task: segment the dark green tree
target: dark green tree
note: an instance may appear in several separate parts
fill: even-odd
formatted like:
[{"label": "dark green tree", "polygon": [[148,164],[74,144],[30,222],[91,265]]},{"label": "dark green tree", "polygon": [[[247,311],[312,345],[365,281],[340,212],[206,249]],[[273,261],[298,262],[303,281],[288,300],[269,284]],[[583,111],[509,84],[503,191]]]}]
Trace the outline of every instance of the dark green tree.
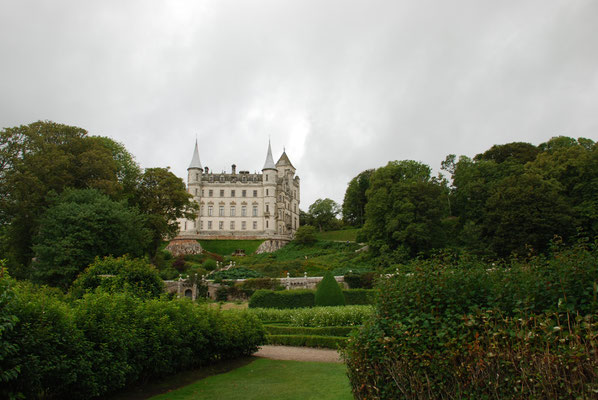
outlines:
[{"label": "dark green tree", "polygon": [[345,299],[342,290],[334,277],[330,271],[326,271],[322,280],[318,285],[315,295],[315,306],[338,306],[345,305]]},{"label": "dark green tree", "polygon": [[338,227],[338,221],[336,217],[340,212],[339,204],[328,198],[316,200],[313,204],[309,206],[309,213],[313,219],[314,226],[317,226],[320,231],[332,229]]},{"label": "dark green tree", "polygon": [[384,167],[377,169],[370,179],[370,188],[367,192],[366,221],[362,230],[375,254],[391,255],[393,261],[402,261],[422,253],[426,254],[435,249],[443,247],[446,240],[441,219],[448,217],[448,189],[443,181],[430,176],[430,168],[423,164],[408,160],[390,162]]},{"label": "dark green tree", "polygon": [[316,242],[317,240],[316,234],[316,230],[313,226],[309,225],[305,225],[298,228],[295,234],[295,240],[296,242],[304,245],[308,245]]},{"label": "dark green tree", "polygon": [[178,218],[197,218],[198,205],[192,201],[192,197],[187,191],[185,184],[182,179],[170,172],[168,168],[148,168],[143,173],[138,183],[132,202],[146,217],[146,225],[151,232],[151,243],[150,252],[153,258],[161,242],[174,237],[179,232]]},{"label": "dark green tree", "polygon": [[342,207],[343,221],[347,224],[355,226],[362,226],[365,221],[365,208],[367,201],[366,192],[370,185],[370,178],[375,171],[372,169],[368,169],[360,173],[349,182],[344,198]]},{"label": "dark green tree", "polygon": [[149,246],[149,232],[144,226],[144,218],[136,210],[128,208],[125,203],[113,201],[107,196],[94,189],[68,189],[57,197],[41,218],[38,233],[34,238],[33,249],[35,253],[34,277],[38,282],[67,289],[79,274],[96,258],[110,255],[119,256],[126,254],[136,257],[142,256]]}]

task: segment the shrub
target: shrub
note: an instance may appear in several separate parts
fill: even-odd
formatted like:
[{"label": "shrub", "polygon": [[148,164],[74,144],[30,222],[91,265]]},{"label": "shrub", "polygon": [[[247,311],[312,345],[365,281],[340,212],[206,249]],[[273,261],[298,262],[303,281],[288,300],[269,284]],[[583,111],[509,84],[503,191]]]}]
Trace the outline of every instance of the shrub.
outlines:
[{"label": "shrub", "polygon": [[296,346],[307,347],[326,348],[337,349],[339,345],[345,343],[347,339],[346,337],[309,335],[267,335],[266,338],[268,344],[275,345]]},{"label": "shrub", "polygon": [[315,243],[317,240],[316,234],[317,234],[315,227],[308,225],[303,225],[298,228],[295,234],[295,238],[294,240],[298,243],[302,245],[307,245]]},{"label": "shrub", "polygon": [[313,336],[311,335],[324,336],[336,336],[343,337],[354,331],[357,327],[353,326],[340,326],[318,327],[298,327],[292,326],[270,325],[265,325],[265,329],[269,335],[306,335]]},{"label": "shrub", "polygon": [[229,288],[225,286],[220,286],[216,291],[216,301],[223,302],[227,301],[228,299],[229,292]]},{"label": "shrub", "polygon": [[330,272],[326,272],[321,282],[318,284],[314,299],[316,306],[334,306],[345,305],[345,298],[341,289],[338,283],[334,277]]},{"label": "shrub", "polygon": [[164,284],[158,272],[153,266],[143,259],[131,259],[126,256],[117,258],[111,257],[106,257],[102,259],[96,258],[94,262],[82,273],[78,277],[73,284],[72,293],[77,297],[81,297],[85,291],[94,290],[99,287],[108,292],[118,292],[123,291],[136,296],[146,298],[152,298],[159,297],[164,291]]},{"label": "shrub", "polygon": [[262,274],[256,271],[243,267],[236,267],[226,270],[222,270],[214,272],[209,275],[209,279],[219,280],[225,279],[234,280],[238,279],[257,278],[262,277]]},{"label": "shrub", "polygon": [[178,255],[172,263],[172,268],[176,269],[179,273],[183,272],[188,268],[188,264],[186,263],[185,258],[183,255]]},{"label": "shrub", "polygon": [[261,290],[257,290],[251,297],[249,301],[249,308],[277,308],[281,309],[286,308],[314,307],[314,290],[295,290],[281,291]]},{"label": "shrub", "polygon": [[202,265],[205,270],[208,271],[212,271],[216,269],[217,265],[215,260],[211,258],[207,258],[203,263]]},{"label": "shrub", "polygon": [[247,310],[265,323],[281,322],[290,326],[303,327],[360,326],[374,314],[374,308],[371,306],[356,306],[322,307],[287,309],[259,308],[254,308]]},{"label": "shrub", "polygon": [[347,290],[342,291],[345,298],[345,303],[348,305],[370,305],[375,303],[376,290],[372,289],[351,289]]},{"label": "shrub", "polygon": [[348,285],[350,289],[357,289],[361,288],[366,289],[372,289],[375,283],[376,273],[370,271],[366,272],[349,272],[344,275],[344,280]]},{"label": "shrub", "polygon": [[455,261],[442,258],[415,262],[408,266],[409,274],[400,274],[381,281],[375,318],[349,340],[344,353],[355,398],[570,398],[573,393],[580,398],[594,398],[598,380],[598,357],[595,350],[595,339],[598,334],[598,307],[596,299],[598,291],[598,253],[595,246],[582,244],[569,249],[556,249],[551,257],[536,257],[526,261],[512,260],[508,268],[485,265],[477,260],[466,256]]}]

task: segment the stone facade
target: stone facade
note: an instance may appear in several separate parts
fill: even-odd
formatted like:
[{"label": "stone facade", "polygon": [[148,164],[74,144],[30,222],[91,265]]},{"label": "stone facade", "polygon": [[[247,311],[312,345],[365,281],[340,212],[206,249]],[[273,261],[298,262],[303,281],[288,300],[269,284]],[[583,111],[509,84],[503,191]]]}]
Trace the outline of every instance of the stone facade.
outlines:
[{"label": "stone facade", "polygon": [[236,165],[232,165],[230,173],[215,173],[207,167],[203,168],[199,158],[198,144],[196,143],[192,161],[188,169],[187,185],[189,193],[193,195],[193,200],[200,205],[199,217],[194,220],[179,219],[180,232],[177,238],[196,239],[269,239],[285,243],[292,239],[299,226],[300,180],[295,174],[296,170],[284,151],[276,164],[274,164],[270,144],[262,173],[252,173],[248,171],[236,171]]}]

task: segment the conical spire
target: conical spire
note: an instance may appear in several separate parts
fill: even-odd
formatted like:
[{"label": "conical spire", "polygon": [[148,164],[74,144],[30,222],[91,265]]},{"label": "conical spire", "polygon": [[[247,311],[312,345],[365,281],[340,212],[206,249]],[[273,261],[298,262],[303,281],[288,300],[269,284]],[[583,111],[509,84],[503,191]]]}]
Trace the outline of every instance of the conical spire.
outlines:
[{"label": "conical spire", "polygon": [[202,169],[202,165],[201,164],[199,155],[197,139],[196,140],[195,147],[193,155],[192,160],[188,168],[188,169],[195,168]]},{"label": "conical spire", "polygon": [[276,167],[273,160],[270,142],[270,139],[269,142],[267,156],[264,166],[262,170],[271,169],[276,169]]}]

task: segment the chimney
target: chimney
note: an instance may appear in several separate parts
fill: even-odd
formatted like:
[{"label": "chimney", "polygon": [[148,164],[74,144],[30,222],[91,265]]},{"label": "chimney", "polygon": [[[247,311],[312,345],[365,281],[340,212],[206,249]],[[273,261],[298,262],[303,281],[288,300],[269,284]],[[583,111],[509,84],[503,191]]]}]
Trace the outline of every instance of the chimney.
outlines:
[{"label": "chimney", "polygon": [[205,170],[206,175],[209,171],[209,169],[206,165]]},{"label": "chimney", "polygon": [[232,173],[233,175],[236,174],[236,165],[234,164],[232,164]]}]

